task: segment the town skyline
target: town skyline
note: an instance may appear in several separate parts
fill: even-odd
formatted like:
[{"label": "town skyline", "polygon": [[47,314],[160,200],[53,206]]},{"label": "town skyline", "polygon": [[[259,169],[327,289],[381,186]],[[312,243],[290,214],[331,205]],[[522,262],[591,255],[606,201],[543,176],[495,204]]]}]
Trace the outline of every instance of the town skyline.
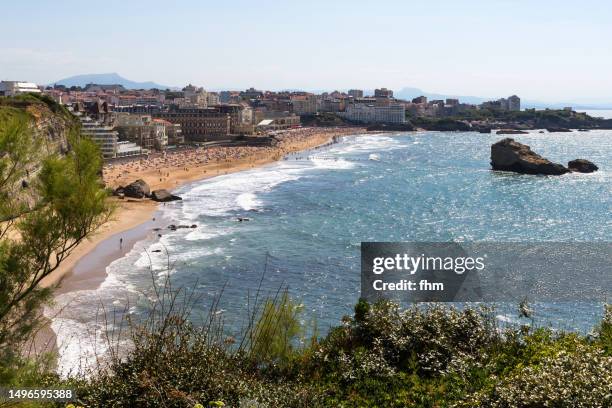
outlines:
[{"label": "town skyline", "polygon": [[[38,84],[42,86],[50,86],[59,85],[84,87],[88,84],[97,84],[110,85],[119,84],[123,85],[128,89],[161,89],[181,90],[184,86],[191,85],[197,86],[213,92],[230,91],[241,91],[249,88],[253,88],[265,91],[282,92],[288,92],[297,91],[317,94],[339,92],[347,92],[351,89],[362,89],[367,93],[373,94],[376,87],[370,89],[361,87],[336,88],[330,89],[270,88],[261,88],[256,86],[215,88],[206,86],[206,84],[194,83],[189,82],[181,85],[160,84],[153,81],[128,79],[115,72],[100,74],[84,74],[60,79],[48,84]],[[436,92],[410,86],[406,86],[399,89],[392,89],[399,98],[412,99],[419,96],[426,96],[431,99],[457,98],[463,101],[477,104],[511,94],[510,90],[502,94],[490,96],[474,95],[461,95],[449,93],[442,91]],[[524,100],[525,107],[536,108],[560,108],[571,105],[584,109],[612,109],[612,97],[599,101],[579,100],[571,100],[567,98],[560,100],[552,101],[532,100],[528,99]]]},{"label": "town skyline", "polygon": [[388,0],[376,4],[345,2],[278,5],[270,0],[253,4],[239,0],[230,5],[207,2],[182,1],[179,7],[170,7],[162,2],[118,2],[111,0],[93,14],[74,1],[14,3],[5,6],[5,15],[26,16],[37,30],[20,30],[20,18],[6,18],[0,32],[0,78],[4,80],[26,80],[44,85],[76,74],[119,71],[124,77],[153,81],[172,86],[194,83],[209,89],[245,89],[252,86],[264,89],[374,89],[382,84],[397,91],[405,87],[418,87],[427,91],[455,95],[476,95],[487,99],[515,92],[527,100],[550,102],[609,102],[612,94],[612,56],[605,52],[612,30],[608,23],[612,18],[610,9],[604,1],[587,0],[579,7],[549,2],[470,1],[458,3],[443,0],[432,5]]}]

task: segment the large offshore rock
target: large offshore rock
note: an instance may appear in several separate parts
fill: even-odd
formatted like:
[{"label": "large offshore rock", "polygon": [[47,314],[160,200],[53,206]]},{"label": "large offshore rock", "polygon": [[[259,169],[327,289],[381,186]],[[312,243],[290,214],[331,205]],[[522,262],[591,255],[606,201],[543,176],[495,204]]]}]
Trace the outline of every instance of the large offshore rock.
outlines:
[{"label": "large offshore rock", "polygon": [[584,173],[590,173],[594,172],[598,170],[598,166],[591,162],[587,160],[583,159],[576,159],[568,162],[568,167],[570,171]]},{"label": "large offshore rock", "polygon": [[491,146],[491,165],[493,170],[510,171],[525,174],[560,175],[570,172],[561,164],[551,162],[532,151],[529,146],[520,143],[511,138],[506,138],[497,142]]},{"label": "large offshore rock", "polygon": [[167,202],[179,200],[182,200],[182,198],[178,196],[172,194],[166,190],[164,189],[160,189],[158,190],[154,190],[151,195],[151,197],[154,201],[161,202]]},{"label": "large offshore rock", "polygon": [[142,198],[150,196],[150,188],[148,184],[143,180],[139,179],[124,187],[121,187],[116,190],[116,193],[123,193],[125,197],[134,198]]}]

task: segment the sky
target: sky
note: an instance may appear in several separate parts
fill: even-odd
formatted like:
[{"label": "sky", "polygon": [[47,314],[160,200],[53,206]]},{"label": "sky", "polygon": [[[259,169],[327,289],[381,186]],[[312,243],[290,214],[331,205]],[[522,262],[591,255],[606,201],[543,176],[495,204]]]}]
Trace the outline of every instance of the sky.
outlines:
[{"label": "sky", "polygon": [[3,3],[0,27],[0,80],[26,80],[45,85],[72,75],[115,72],[134,81],[153,81],[163,85],[180,86],[190,83],[212,90],[244,88],[330,90],[416,87],[429,92],[487,97],[498,97],[517,94],[526,99],[549,102],[572,101],[595,103],[612,102],[612,3],[608,0],[555,1],[491,0],[419,1],[401,0],[353,1],[335,0],[282,1],[132,0],[94,2],[22,0]]}]

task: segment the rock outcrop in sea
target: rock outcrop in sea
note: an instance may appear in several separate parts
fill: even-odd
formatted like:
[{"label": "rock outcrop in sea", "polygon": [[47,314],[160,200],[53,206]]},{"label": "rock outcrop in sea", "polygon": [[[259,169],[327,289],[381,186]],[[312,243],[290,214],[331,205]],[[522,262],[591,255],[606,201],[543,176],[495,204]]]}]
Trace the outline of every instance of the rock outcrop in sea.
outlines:
[{"label": "rock outcrop in sea", "polygon": [[122,194],[126,197],[133,198],[142,198],[150,196],[150,187],[144,180],[140,179],[135,181],[124,187],[120,187],[115,190],[115,194],[118,195]]},{"label": "rock outcrop in sea", "polygon": [[529,134],[529,132],[523,130],[515,129],[501,129],[497,131],[496,134],[500,135],[504,135],[509,134],[507,135],[516,134]]},{"label": "rock outcrop in sea", "polygon": [[550,160],[544,158],[531,150],[529,146],[518,142],[511,138],[506,138],[497,142],[491,146],[491,165],[493,170],[506,171],[510,171],[525,174],[560,175],[570,172],[567,168],[560,164],[551,162]]},{"label": "rock outcrop in sea", "polygon": [[159,190],[154,190],[151,194],[151,198],[153,201],[160,202],[169,202],[173,201],[182,200],[182,198],[178,196],[172,194],[168,191],[164,189],[157,189]]},{"label": "rock outcrop in sea", "polygon": [[583,159],[576,159],[568,162],[568,168],[570,171],[584,173],[590,173],[594,172],[598,170],[598,166],[591,162],[587,160]]}]

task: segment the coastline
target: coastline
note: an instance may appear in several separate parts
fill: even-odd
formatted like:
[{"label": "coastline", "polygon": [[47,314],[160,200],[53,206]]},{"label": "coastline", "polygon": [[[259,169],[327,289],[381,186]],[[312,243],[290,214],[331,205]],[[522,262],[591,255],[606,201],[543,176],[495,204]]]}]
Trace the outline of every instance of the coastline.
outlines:
[{"label": "coastline", "polygon": [[[287,154],[312,149],[330,143],[334,137],[351,135],[366,131],[358,127],[341,129],[323,129],[303,140],[295,142],[289,140],[280,147],[276,147],[254,155],[234,160],[204,164],[200,166],[195,166],[186,170],[182,167],[170,167],[161,169],[169,175],[160,178],[158,168],[142,172],[135,171],[122,173],[119,178],[115,172],[105,170],[105,178],[112,178],[106,182],[108,187],[115,188],[133,181],[139,178],[145,180],[152,190],[159,189],[167,189],[171,191],[190,182],[205,180],[220,175],[233,173],[268,164],[279,160]],[[97,246],[115,235],[135,228],[153,219],[160,204],[148,199],[130,199],[120,200],[116,198],[110,198],[111,202],[115,204],[116,208],[112,218],[90,237],[83,242],[70,254],[59,268],[43,280],[41,286],[46,287],[66,284],[65,280],[74,276],[72,272],[83,258],[95,250]],[[117,248],[117,254],[122,252]],[[62,293],[66,292],[59,287]]]},{"label": "coastline", "polygon": [[[125,255],[137,241],[144,239],[161,221],[155,216],[160,204],[148,199],[119,199],[114,197],[109,199],[116,205],[112,218],[100,227],[98,231],[79,245],[66,259],[60,267],[41,282],[42,287],[53,287],[55,295],[74,291],[95,289],[106,279],[106,267],[115,260]],[[143,170],[137,168],[127,171],[116,165],[105,165],[104,174],[105,182],[108,187],[114,188],[139,179],[145,180],[152,190],[164,188],[171,191],[186,184],[265,165],[280,160],[288,154],[316,148],[331,143],[333,138],[365,133],[365,128],[346,128],[316,129],[313,133],[300,140],[285,139],[278,147],[266,148],[241,158],[214,162],[188,168],[173,166]],[[38,353],[58,350],[55,334],[48,323],[35,336],[29,348],[30,352]],[[127,161],[126,167],[137,162]],[[119,238],[123,239],[123,245],[118,244]],[[49,324],[52,320],[44,316]]]}]

